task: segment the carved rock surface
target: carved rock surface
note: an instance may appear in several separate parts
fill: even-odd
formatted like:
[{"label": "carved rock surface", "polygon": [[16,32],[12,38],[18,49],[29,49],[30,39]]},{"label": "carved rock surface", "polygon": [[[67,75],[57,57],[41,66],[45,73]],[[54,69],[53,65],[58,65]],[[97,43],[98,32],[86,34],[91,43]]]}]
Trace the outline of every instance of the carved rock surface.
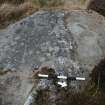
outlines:
[{"label": "carved rock surface", "polygon": [[[39,11],[28,17],[12,25],[11,25],[5,29],[0,31],[0,67],[5,69],[2,70],[12,69],[10,70],[19,76],[15,76],[9,72],[6,75],[0,76],[0,94],[0,105],[19,105],[24,103],[29,91],[30,91],[33,85],[33,83],[29,82],[28,76],[29,77],[34,67],[46,65],[51,67],[55,69],[57,74],[62,74],[67,75],[67,74],[75,76],[84,76],[88,79],[89,74],[93,68],[105,55],[105,21],[104,17],[103,17],[98,14],[94,12],[90,13],[87,12],[82,10],[68,11],[63,11],[59,10],[55,11],[46,11],[42,10],[44,11]],[[78,88],[78,81],[76,84],[72,82],[72,86],[76,88]],[[47,83],[48,81],[47,82],[42,84],[42,85]],[[43,86],[41,87],[45,87],[47,86]],[[6,89],[3,88],[6,87]],[[9,85],[7,84],[10,83]]]}]

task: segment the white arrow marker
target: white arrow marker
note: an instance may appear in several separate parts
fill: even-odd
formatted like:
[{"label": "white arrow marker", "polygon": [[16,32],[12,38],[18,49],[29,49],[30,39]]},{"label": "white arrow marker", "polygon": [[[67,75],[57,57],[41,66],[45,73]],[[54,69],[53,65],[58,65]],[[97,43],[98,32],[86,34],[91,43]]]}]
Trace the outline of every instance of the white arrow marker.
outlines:
[{"label": "white arrow marker", "polygon": [[58,82],[58,84],[62,87],[66,87],[67,85],[67,83],[65,82]]}]

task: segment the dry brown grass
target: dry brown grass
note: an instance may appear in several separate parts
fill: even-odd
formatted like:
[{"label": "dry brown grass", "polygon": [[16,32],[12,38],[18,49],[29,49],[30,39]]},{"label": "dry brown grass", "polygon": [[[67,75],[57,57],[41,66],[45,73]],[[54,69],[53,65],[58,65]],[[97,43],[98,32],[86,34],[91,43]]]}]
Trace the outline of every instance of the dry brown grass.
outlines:
[{"label": "dry brown grass", "polygon": [[65,1],[63,8],[67,10],[73,10],[82,9],[86,9],[88,4],[90,0],[76,0],[78,1],[72,0],[69,0]]},{"label": "dry brown grass", "polygon": [[[56,0],[51,0],[51,2],[48,1],[50,0],[0,0],[0,5],[1,3],[0,8],[0,28],[5,28],[3,27],[7,26],[12,23],[24,17],[28,16],[34,12],[38,10],[40,9],[38,8],[43,8],[52,6],[56,6],[60,5],[61,2],[56,2]],[[43,2],[44,1],[46,2]]]},{"label": "dry brown grass", "polygon": [[38,9],[38,6],[36,6],[31,2],[26,2],[24,3],[23,3],[19,5],[16,6],[12,4],[6,3],[2,4],[0,8],[0,28],[2,28],[6,26],[12,22],[14,22],[22,18],[31,14]]},{"label": "dry brown grass", "polygon": [[89,1],[87,0],[76,0],[79,2],[74,2],[74,0],[69,0],[71,1],[67,0],[0,0],[0,28],[5,28],[3,27],[7,26],[12,23],[20,19],[30,15],[31,14],[36,11],[40,9],[64,9],[68,10],[75,9],[81,9],[82,7],[85,3],[85,1]]},{"label": "dry brown grass", "polygon": [[0,0],[0,4],[6,3],[17,4],[15,5],[19,4],[24,3],[25,0]]},{"label": "dry brown grass", "polygon": [[103,59],[102,59],[100,63],[96,66],[95,67],[92,72],[91,74],[92,80],[95,84],[95,86],[98,90],[105,91],[105,58]]},{"label": "dry brown grass", "polygon": [[104,93],[100,93],[95,96],[94,96],[87,94],[87,92],[85,91],[81,93],[76,93],[72,91],[61,89],[57,92],[56,93],[56,97],[53,102],[54,103],[50,102],[53,100],[50,100],[50,98],[52,95],[52,94],[49,90],[45,89],[47,90],[42,90],[38,91],[38,95],[36,101],[34,105],[105,105],[105,97]]},{"label": "dry brown grass", "polygon": [[88,4],[88,9],[94,10],[95,11],[104,16],[105,16],[105,0],[90,0],[90,3],[88,3],[89,5]]}]

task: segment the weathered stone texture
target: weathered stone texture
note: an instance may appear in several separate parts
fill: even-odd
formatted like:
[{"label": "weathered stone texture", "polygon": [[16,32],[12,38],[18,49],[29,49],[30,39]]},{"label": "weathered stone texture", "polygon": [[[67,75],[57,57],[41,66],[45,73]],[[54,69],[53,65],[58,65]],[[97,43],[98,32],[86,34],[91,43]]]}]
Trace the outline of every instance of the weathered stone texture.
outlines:
[{"label": "weathered stone texture", "polygon": [[[39,11],[34,14],[33,15],[22,20],[12,25],[5,29],[0,31],[0,67],[4,68],[4,70],[9,69],[10,69],[14,72],[19,76],[18,78],[13,76],[14,75],[7,74],[5,74],[9,76],[0,76],[0,94],[2,91],[1,99],[3,100],[2,105],[19,105],[22,104],[27,96],[27,94],[33,85],[28,80],[28,76],[30,76],[30,72],[34,67],[42,65],[46,65],[54,68],[55,69],[57,74],[61,73],[65,75],[67,74],[75,76],[84,76],[88,79],[89,74],[94,66],[105,56],[105,21],[104,17],[103,17],[98,14],[94,12],[90,13],[83,11],[78,10],[76,11],[70,11],[72,12],[64,11]],[[9,104],[12,100],[16,100],[14,101],[13,102]],[[8,84],[7,82],[11,83],[12,84],[6,85]],[[78,85],[80,83],[76,83],[78,87]],[[77,88],[75,84],[73,86]],[[4,89],[5,86],[8,89]],[[6,97],[10,97],[8,99],[8,101]],[[17,74],[20,73],[19,75]]]}]

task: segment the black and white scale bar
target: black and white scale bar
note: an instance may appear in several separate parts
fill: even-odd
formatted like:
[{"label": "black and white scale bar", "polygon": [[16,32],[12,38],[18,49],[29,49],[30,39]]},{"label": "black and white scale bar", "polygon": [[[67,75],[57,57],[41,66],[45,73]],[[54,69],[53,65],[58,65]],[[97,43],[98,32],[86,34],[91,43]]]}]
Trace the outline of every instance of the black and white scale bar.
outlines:
[{"label": "black and white scale bar", "polygon": [[44,79],[59,79],[72,80],[84,81],[86,79],[83,77],[73,77],[63,76],[51,75],[39,74],[38,73],[38,77]]}]

